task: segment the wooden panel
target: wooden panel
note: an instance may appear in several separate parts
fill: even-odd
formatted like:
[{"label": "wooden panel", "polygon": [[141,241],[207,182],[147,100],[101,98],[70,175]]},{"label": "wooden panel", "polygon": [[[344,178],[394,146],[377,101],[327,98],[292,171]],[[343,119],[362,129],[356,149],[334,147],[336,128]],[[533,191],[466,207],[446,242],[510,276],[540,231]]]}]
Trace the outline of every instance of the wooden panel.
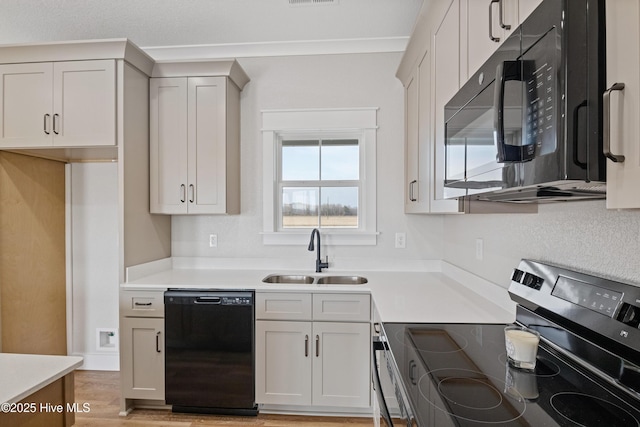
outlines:
[{"label": "wooden panel", "polygon": [[67,412],[68,404],[74,403],[74,379],[73,372],[35,392],[20,402],[28,409],[22,412],[0,413],[0,426],[39,427],[66,427],[74,425],[75,421],[75,412]]},{"label": "wooden panel", "polygon": [[0,312],[2,328],[2,351],[7,352],[51,354],[66,355],[65,212],[65,175],[63,163],[30,157],[0,151]]}]

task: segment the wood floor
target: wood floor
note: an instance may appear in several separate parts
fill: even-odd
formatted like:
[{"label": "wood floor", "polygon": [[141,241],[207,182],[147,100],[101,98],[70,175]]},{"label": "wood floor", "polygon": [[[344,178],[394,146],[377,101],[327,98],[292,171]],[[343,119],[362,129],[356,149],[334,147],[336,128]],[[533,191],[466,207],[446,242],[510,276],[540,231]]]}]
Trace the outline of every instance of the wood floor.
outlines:
[{"label": "wood floor", "polygon": [[244,426],[289,427],[297,426],[312,427],[331,427],[347,425],[351,427],[366,426],[373,426],[372,418],[307,417],[261,414],[256,417],[239,417],[208,415],[174,414],[167,410],[149,410],[137,409],[127,416],[122,418],[118,415],[120,402],[119,397],[120,389],[118,372],[91,371],[75,371],[75,401],[80,404],[89,403],[90,411],[76,414],[76,427],[90,426],[95,427],[113,427],[117,426],[128,427],[185,427],[208,426]]}]

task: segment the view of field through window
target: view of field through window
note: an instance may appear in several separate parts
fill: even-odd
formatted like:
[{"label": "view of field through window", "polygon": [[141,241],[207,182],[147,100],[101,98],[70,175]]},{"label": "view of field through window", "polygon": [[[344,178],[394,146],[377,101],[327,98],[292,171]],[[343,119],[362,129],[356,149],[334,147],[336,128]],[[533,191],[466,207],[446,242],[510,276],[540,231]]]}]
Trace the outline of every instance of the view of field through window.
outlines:
[{"label": "view of field through window", "polygon": [[313,227],[346,228],[358,228],[359,182],[360,169],[359,160],[359,147],[357,139],[334,139],[332,140],[287,140],[282,142],[281,161],[281,207],[283,228],[309,228]]}]

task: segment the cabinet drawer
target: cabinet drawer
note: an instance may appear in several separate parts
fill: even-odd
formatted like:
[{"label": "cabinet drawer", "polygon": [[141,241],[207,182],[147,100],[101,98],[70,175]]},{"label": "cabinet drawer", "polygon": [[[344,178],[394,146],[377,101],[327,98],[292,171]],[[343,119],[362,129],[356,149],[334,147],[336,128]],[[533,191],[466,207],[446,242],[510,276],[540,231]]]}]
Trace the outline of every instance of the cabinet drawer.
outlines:
[{"label": "cabinet drawer", "polygon": [[136,317],[164,317],[164,291],[120,291],[120,312],[121,316]]},{"label": "cabinet drawer", "polygon": [[311,293],[256,293],[255,301],[256,307],[256,319],[277,320],[311,320],[311,305],[312,297]]},{"label": "cabinet drawer", "polygon": [[368,294],[356,294],[340,293],[338,294],[314,294],[313,299],[313,321],[321,320],[332,321],[356,321],[369,322],[371,318],[370,297]]}]

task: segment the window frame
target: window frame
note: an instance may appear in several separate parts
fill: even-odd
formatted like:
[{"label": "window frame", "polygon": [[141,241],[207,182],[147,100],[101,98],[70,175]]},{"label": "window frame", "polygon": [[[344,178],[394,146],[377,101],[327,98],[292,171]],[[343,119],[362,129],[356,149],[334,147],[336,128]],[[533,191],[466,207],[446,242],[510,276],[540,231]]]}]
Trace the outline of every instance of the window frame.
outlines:
[{"label": "window frame", "polygon": [[308,243],[309,234],[312,228],[282,228],[280,211],[282,204],[280,186],[281,167],[280,162],[280,151],[282,140],[299,138],[308,139],[330,139],[334,137],[345,139],[358,139],[360,160],[359,171],[359,185],[358,228],[321,228],[324,243],[331,245],[376,245],[378,233],[376,229],[376,156],[377,108],[355,108],[347,109],[262,110],[263,163],[263,245],[296,245]]}]

